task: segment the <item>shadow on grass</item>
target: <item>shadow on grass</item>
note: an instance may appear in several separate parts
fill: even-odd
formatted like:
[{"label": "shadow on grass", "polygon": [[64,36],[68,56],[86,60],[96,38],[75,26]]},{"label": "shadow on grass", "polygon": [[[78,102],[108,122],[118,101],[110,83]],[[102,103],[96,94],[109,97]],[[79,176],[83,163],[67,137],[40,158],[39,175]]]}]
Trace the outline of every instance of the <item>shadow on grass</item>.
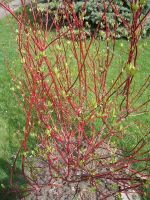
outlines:
[{"label": "shadow on grass", "polygon": [[0,158],[0,163],[1,169],[5,171],[6,175],[7,175],[6,178],[0,180],[0,200],[14,200],[23,198],[24,195],[23,190],[25,190],[26,186],[24,178],[21,174],[21,170],[17,167],[16,166],[15,172],[13,178],[13,187],[14,188],[10,189],[10,178],[11,166],[10,162],[9,162],[2,158]]}]

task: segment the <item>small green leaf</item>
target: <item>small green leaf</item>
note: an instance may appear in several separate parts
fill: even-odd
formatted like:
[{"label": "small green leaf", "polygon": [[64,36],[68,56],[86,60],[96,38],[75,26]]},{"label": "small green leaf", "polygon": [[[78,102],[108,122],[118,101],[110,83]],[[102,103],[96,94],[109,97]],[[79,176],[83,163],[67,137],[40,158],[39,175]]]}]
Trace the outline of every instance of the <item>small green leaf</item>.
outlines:
[{"label": "small green leaf", "polygon": [[5,189],[5,186],[2,182],[1,184],[1,188]]},{"label": "small green leaf", "polygon": [[126,71],[128,75],[134,76],[137,70],[133,64],[131,63],[129,64],[127,64],[125,68]]}]

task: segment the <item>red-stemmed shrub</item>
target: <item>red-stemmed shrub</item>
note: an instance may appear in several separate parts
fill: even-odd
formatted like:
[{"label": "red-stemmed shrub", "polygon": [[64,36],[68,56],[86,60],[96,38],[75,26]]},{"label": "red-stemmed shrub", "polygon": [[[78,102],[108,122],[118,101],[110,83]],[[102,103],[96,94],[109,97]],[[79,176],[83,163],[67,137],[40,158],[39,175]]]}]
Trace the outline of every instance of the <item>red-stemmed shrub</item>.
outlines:
[{"label": "red-stemmed shrub", "polygon": [[[30,3],[30,15],[22,0],[22,12],[17,16],[8,8],[0,2],[0,4],[3,8],[8,10],[14,16],[17,21],[18,25],[17,37],[18,47],[22,63],[23,78],[19,82],[20,95],[16,97],[25,112],[26,118],[26,126],[24,132],[24,138],[18,153],[22,155],[22,174],[28,182],[30,188],[36,193],[41,189],[48,188],[49,194],[49,199],[61,199],[65,193],[63,189],[67,185],[71,186],[70,193],[67,198],[70,199],[76,196],[82,199],[87,199],[87,194],[93,193],[91,198],[100,199],[106,199],[111,196],[115,197],[121,192],[129,192],[133,189],[143,196],[144,194],[143,184],[149,177],[149,149],[145,148],[149,142],[148,127],[136,117],[147,112],[148,98],[142,101],[138,101],[144,94],[149,84],[149,76],[145,77],[140,88],[136,88],[135,74],[140,72],[136,63],[138,55],[138,45],[144,24],[149,12],[145,16],[141,18],[141,13],[143,5],[138,1],[131,1],[132,20],[129,24],[119,13],[118,8],[113,0],[103,1],[103,8],[99,8],[103,13],[97,27],[92,35],[88,35],[84,27],[84,20],[86,0],[83,6],[81,16],[76,16],[73,9],[73,4],[67,0],[63,0],[63,16],[57,12],[53,19],[48,9],[45,18],[45,22],[36,8],[36,1],[34,4]],[[120,54],[126,53],[126,57],[122,57],[116,53],[116,33],[119,25],[118,21],[123,24],[129,36],[128,46],[124,47],[121,42]],[[137,138],[137,140],[130,149],[124,148],[123,143],[134,134],[135,125],[141,130],[143,137]],[[107,19],[107,11],[110,7],[114,13],[114,18],[113,31],[109,26]],[[106,40],[101,41],[98,34],[100,29]],[[119,65],[113,61],[118,57],[122,59]],[[18,81],[11,73],[14,82],[18,87]],[[12,185],[12,177],[11,175],[11,187]],[[13,166],[12,173],[15,171]]]}]

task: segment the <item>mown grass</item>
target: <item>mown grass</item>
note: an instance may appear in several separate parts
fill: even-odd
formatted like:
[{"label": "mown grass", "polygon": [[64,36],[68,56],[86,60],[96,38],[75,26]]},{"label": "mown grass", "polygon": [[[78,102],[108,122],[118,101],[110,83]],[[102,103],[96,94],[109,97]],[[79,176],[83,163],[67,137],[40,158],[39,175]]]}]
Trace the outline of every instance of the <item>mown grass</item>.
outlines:
[{"label": "mown grass", "polygon": [[[19,73],[19,69],[20,63],[16,49],[17,49],[15,38],[14,32],[17,25],[9,16],[0,21],[0,86],[0,141],[0,200],[3,196],[2,191],[7,188],[9,184],[10,170],[16,153],[20,143],[19,138],[17,134],[21,134],[18,130],[23,128],[25,122],[23,114],[15,99],[13,95],[13,91],[11,89],[13,85],[11,78],[8,72],[7,65],[12,69],[13,69],[14,73]],[[21,170],[18,168],[18,172]],[[18,184],[18,182],[15,183]]]},{"label": "mown grass", "polygon": [[[21,65],[18,54],[17,49],[15,30],[17,27],[17,25],[11,17],[7,17],[0,21],[0,84],[1,82],[0,91],[0,188],[3,189],[8,186],[9,182],[10,169],[14,158],[13,155],[16,153],[20,143],[18,134],[22,134],[17,130],[22,130],[25,125],[24,115],[14,97],[11,89],[13,86],[8,70],[6,66],[8,64],[9,66],[18,77],[21,72]],[[135,90],[139,88],[142,84],[144,79],[149,72],[150,58],[150,38],[140,40],[139,50],[138,65],[140,70],[135,76]],[[115,59],[113,63],[113,67],[110,71],[110,80],[108,80],[108,84],[116,74],[120,65],[120,60],[126,60],[126,53],[122,53],[122,48],[120,44],[122,43],[125,50],[128,48],[128,42],[125,40],[117,41],[116,48]],[[133,143],[136,143],[137,139],[141,138],[143,135],[142,131],[137,129],[137,131],[135,126],[131,131],[132,135],[128,139],[128,135],[126,138],[120,145],[126,148],[133,146]],[[139,117],[142,122],[148,125],[150,117],[150,114],[146,114]],[[141,98],[141,102],[148,97],[148,92]],[[19,164],[18,165],[18,172],[20,171]],[[91,51],[94,51],[94,47],[92,47]],[[102,49],[104,45],[102,41]]]}]

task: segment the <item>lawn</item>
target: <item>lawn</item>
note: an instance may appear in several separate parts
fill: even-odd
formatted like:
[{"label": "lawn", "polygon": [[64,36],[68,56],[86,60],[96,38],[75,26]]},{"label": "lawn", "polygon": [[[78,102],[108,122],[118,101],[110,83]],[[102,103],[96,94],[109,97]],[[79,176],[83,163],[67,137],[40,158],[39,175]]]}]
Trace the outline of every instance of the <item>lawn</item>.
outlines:
[{"label": "lawn", "polygon": [[[19,145],[18,135],[16,135],[21,133],[17,131],[23,128],[25,122],[23,119],[23,114],[21,110],[18,106],[14,97],[11,89],[13,85],[11,81],[11,79],[6,66],[9,65],[9,67],[14,69],[15,70],[12,70],[17,72],[18,75],[19,71],[19,64],[18,54],[16,50],[17,48],[15,38],[15,34],[11,33],[14,31],[15,33],[16,23],[10,18],[6,18],[2,20],[0,20],[0,85],[1,83],[0,92],[0,191],[9,184],[10,168],[12,164]],[[0,194],[0,200],[1,198],[1,192]]]},{"label": "lawn", "polygon": [[[0,188],[8,187],[7,186],[9,183],[9,177],[11,164],[13,163],[14,157],[16,153],[20,143],[19,139],[22,132],[24,125],[25,127],[25,122],[24,115],[15,99],[13,95],[13,84],[10,76],[8,72],[7,65],[10,67],[17,76],[20,76],[21,70],[21,65],[18,54],[17,50],[16,37],[15,32],[17,25],[11,17],[7,17],[0,21],[0,84],[1,82],[0,91]],[[149,72],[150,60],[150,38],[140,40],[138,63],[140,72],[135,75],[136,84],[134,89],[138,89]],[[117,43],[116,53],[115,56],[115,60],[113,64],[119,66],[121,57],[126,57],[126,54],[120,54],[121,48],[121,44],[123,44],[124,48],[127,48],[128,42],[124,40],[118,40]],[[136,129],[132,130],[132,139],[128,140],[127,137],[123,144],[125,147],[129,147],[136,141],[137,137],[142,137],[142,132]],[[148,113],[144,115],[139,117],[144,123],[148,125],[150,121],[150,115]],[[112,78],[111,74],[115,74],[117,72],[116,68],[109,72],[110,74],[110,82]],[[144,98],[148,98],[148,92],[142,97]],[[94,51],[94,47],[90,50]],[[20,166],[18,162],[18,166]],[[18,168],[18,172],[20,169]]]}]

